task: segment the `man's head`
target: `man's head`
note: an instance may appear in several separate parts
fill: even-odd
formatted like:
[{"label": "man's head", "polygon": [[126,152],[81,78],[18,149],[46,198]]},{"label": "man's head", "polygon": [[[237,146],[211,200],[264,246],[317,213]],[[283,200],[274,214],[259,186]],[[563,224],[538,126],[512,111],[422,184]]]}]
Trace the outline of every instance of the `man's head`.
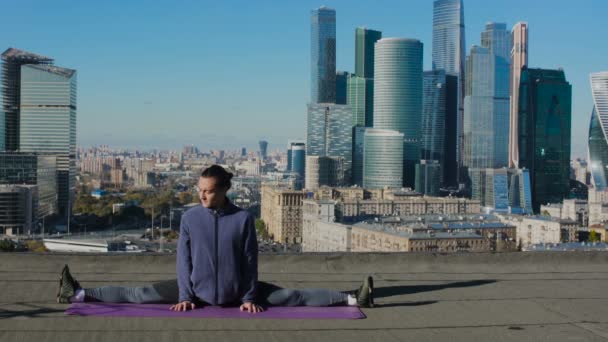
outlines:
[{"label": "man's head", "polygon": [[207,208],[220,208],[225,204],[226,198],[226,194],[231,186],[231,180],[234,175],[218,165],[213,165],[203,171],[198,182],[198,192],[202,205]]}]

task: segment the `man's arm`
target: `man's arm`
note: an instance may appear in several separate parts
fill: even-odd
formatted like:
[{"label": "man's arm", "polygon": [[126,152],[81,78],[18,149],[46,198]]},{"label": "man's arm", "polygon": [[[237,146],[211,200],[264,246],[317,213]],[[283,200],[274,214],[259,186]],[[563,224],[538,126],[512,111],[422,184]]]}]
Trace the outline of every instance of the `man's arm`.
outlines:
[{"label": "man's arm", "polygon": [[192,267],[190,243],[190,234],[188,226],[185,219],[182,218],[180,226],[180,233],[177,248],[177,276],[179,291],[179,302],[189,301],[192,302],[194,298],[194,294],[192,288],[191,277]]},{"label": "man's arm", "polygon": [[254,219],[250,214],[247,219],[243,240],[244,240],[243,247],[243,254],[242,269],[244,274],[243,278],[245,291],[242,300],[243,303],[255,301],[256,290],[256,286],[258,278],[258,246]]}]

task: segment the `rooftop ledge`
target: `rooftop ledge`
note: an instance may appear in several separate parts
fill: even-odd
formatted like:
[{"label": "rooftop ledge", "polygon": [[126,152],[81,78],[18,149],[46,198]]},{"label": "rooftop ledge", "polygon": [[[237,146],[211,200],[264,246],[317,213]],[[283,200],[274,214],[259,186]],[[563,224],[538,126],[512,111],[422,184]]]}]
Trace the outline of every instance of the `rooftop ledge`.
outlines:
[{"label": "rooftop ledge", "polygon": [[175,255],[66,254],[2,253],[0,267],[0,341],[78,341],[189,340],[203,337],[207,340],[294,341],[330,340],[335,341],[400,341],[441,340],[460,341],[483,340],[511,341],[532,340],[603,340],[608,337],[608,252],[528,252],[520,253],[398,254],[380,253],[348,254],[344,253],[260,255],[260,280],[269,281],[286,287],[303,288],[329,288],[344,290],[356,288],[366,273],[375,277],[377,308],[363,310],[368,318],[361,320],[339,320],[181,319],[81,317],[64,316],[65,305],[55,304],[54,298],[62,265],[68,263],[74,275],[86,287],[109,285],[137,285],[173,278],[175,274]]}]

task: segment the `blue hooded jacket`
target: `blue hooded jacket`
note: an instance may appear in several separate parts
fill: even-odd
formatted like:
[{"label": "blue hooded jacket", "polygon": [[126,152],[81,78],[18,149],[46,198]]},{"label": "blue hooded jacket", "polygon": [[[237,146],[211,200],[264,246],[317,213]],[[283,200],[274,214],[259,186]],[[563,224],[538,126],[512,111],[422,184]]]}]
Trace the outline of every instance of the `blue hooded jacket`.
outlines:
[{"label": "blue hooded jacket", "polygon": [[222,211],[207,208],[202,205],[189,210],[182,215],[177,251],[177,275],[179,290],[179,301],[189,301],[193,302],[197,299],[212,305],[227,305],[254,301],[256,295],[258,247],[253,215],[228,201]]}]

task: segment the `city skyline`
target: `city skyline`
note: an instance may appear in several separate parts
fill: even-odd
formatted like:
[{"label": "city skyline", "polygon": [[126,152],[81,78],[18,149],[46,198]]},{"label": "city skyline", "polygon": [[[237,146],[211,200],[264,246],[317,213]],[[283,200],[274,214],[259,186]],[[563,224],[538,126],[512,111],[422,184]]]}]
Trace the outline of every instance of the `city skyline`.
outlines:
[{"label": "city skyline", "polygon": [[[10,25],[26,18],[32,22],[32,29],[15,32],[0,39],[6,49],[10,46],[52,57],[79,71],[79,99],[78,146],[101,144],[134,148],[177,148],[187,143],[208,148],[254,148],[260,139],[268,140],[270,151],[284,145],[288,138],[301,138],[305,136],[306,103],[309,99],[310,80],[309,23],[311,10],[324,4],[313,2],[284,5],[265,3],[257,4],[250,14],[239,10],[235,4],[220,4],[211,11],[203,5],[188,7],[147,7],[137,3],[123,4],[108,2],[95,9],[105,14],[91,19],[92,7],[81,4],[72,6],[66,14],[67,3],[56,3],[52,8],[40,1],[8,5],[22,16],[0,16],[0,20]],[[603,48],[583,43],[600,39],[606,31],[596,14],[605,4],[599,0],[577,5],[564,1],[550,2],[557,15],[545,16],[546,6],[531,7],[522,2],[497,2],[489,9],[479,1],[467,0],[465,5],[466,49],[479,42],[479,35],[487,21],[505,22],[509,28],[519,21],[527,21],[530,28],[529,67],[554,68],[563,67],[573,87],[573,157],[585,157],[587,148],[588,116],[593,104],[588,81],[589,73],[608,69],[605,62],[600,60]],[[411,4],[390,3],[368,8],[356,8],[343,0],[325,4],[336,10],[337,70],[354,72],[354,28],[363,26],[383,32],[383,37],[408,37],[421,40],[424,45],[424,70],[431,70],[432,2]],[[57,19],[69,14],[81,28],[70,40],[65,38],[73,24],[59,24]],[[229,12],[234,13],[234,22],[218,23],[210,14]],[[200,33],[215,23],[222,29],[220,34],[202,39]],[[563,25],[566,16],[575,12],[585,26]],[[261,16],[268,18],[258,31],[244,29]],[[166,25],[158,25],[154,17],[167,14]],[[109,14],[121,12],[108,28]],[[408,13],[399,17],[395,11],[408,7]],[[242,46],[228,46],[239,36]],[[570,40],[573,44],[556,44],[557,39]],[[276,32],[269,29],[279,26],[286,29]],[[218,113],[219,119],[211,118],[212,113]],[[141,17],[131,15],[141,10]],[[586,39],[576,39],[583,34]],[[209,120],[216,121],[209,127]]]}]

